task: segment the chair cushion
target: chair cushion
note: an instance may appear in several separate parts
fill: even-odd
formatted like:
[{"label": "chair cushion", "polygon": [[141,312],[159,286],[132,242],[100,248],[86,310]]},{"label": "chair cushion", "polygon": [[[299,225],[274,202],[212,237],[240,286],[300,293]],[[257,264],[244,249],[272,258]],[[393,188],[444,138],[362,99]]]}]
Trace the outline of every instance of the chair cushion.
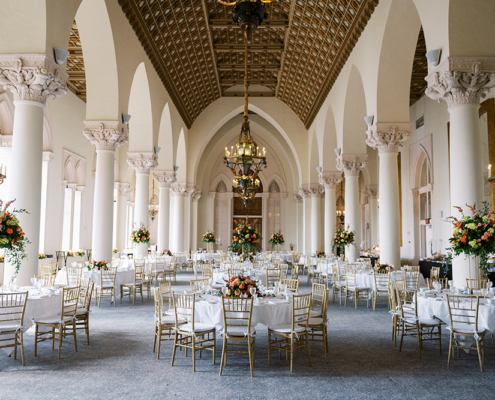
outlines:
[{"label": "chair cushion", "polygon": [[385,286],[378,285],[375,290],[377,291],[381,291],[388,292],[388,288],[389,287]]},{"label": "chair cushion", "polygon": [[312,326],[323,325],[323,318],[320,317],[316,318],[312,318],[310,317],[308,321],[308,326]]},{"label": "chair cushion", "polygon": [[[247,328],[249,327],[245,326],[227,326],[227,329],[226,334],[229,336],[243,336],[247,335],[248,330]],[[252,335],[256,334],[256,330],[255,330],[254,326],[251,326],[251,333]]]},{"label": "chair cushion", "polygon": [[59,321],[67,322],[72,321],[72,317],[68,316],[61,318],[61,316],[59,315],[45,315],[47,316],[43,316],[33,319],[34,323],[49,324],[56,324],[61,322]]},{"label": "chair cushion", "polygon": [[312,317],[320,317],[321,315],[321,311],[314,310],[310,310],[309,314],[311,318]]},{"label": "chair cushion", "polygon": [[104,285],[102,286],[100,285],[95,286],[99,289],[111,289],[116,287],[113,285]]},{"label": "chair cushion", "polygon": [[0,325],[0,333],[5,332],[15,331],[19,329],[23,329],[23,327],[18,325],[12,324],[8,324],[4,325]]},{"label": "chair cushion", "polygon": [[[286,333],[291,333],[292,329],[292,325],[290,324],[281,324],[281,325],[270,327],[268,329],[275,332]],[[298,333],[306,331],[306,327],[297,326],[297,324],[294,328],[294,332]]]},{"label": "chair cushion", "polygon": [[[215,326],[213,325],[202,323],[195,323],[194,326],[194,331],[195,333],[208,331],[215,330]],[[189,323],[180,327],[180,331],[191,332],[193,332],[192,326],[193,325]]]},{"label": "chair cushion", "polygon": [[367,287],[352,285],[347,286],[347,289],[350,290],[369,290],[369,288]]},{"label": "chair cushion", "polygon": [[[473,334],[474,332],[474,325],[470,324],[456,323],[454,323],[453,328],[454,333],[459,334],[463,334],[461,333],[468,334]],[[486,330],[480,330],[478,327],[478,331],[476,333],[482,333]]]},{"label": "chair cushion", "polygon": [[[419,321],[420,326],[434,326],[439,325],[442,323],[438,320],[429,318],[420,318]],[[405,322],[411,324],[415,324],[415,321],[412,319],[405,318]]]},{"label": "chair cushion", "polygon": [[87,309],[85,308],[77,308],[76,313],[76,315],[83,315],[88,313]]},{"label": "chair cushion", "polygon": [[162,324],[175,324],[175,316],[169,315],[162,315],[162,316],[161,320]]}]

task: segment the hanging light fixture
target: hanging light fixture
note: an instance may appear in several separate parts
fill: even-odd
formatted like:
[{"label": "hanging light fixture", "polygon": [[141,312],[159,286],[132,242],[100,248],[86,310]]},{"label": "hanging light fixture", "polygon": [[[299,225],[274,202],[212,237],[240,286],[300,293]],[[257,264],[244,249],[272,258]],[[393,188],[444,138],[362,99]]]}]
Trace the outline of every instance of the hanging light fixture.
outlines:
[{"label": "hanging light fixture", "polygon": [[[241,0],[232,3],[219,0],[222,4],[229,5],[234,5],[232,10],[233,14],[233,21],[239,25],[244,34],[245,45],[244,92],[244,115],[240,133],[236,146],[231,146],[230,151],[226,146],[225,153],[224,162],[234,175],[233,184],[233,189],[243,201],[247,205],[255,196],[261,187],[261,183],[258,176],[263,165],[266,169],[266,152],[264,147],[261,152],[251,135],[248,114],[248,37],[263,21],[265,17],[266,11],[264,6],[260,0]],[[268,3],[272,1],[262,1]]]},{"label": "hanging light fixture", "polygon": [[155,182],[153,177],[153,187],[151,205],[150,203],[148,207],[149,209],[149,215],[152,221],[154,221],[154,220],[158,214],[158,205],[155,205],[154,202],[155,183]]},{"label": "hanging light fixture", "polygon": [[0,164],[0,186],[3,183],[7,176],[6,175],[6,165]]}]

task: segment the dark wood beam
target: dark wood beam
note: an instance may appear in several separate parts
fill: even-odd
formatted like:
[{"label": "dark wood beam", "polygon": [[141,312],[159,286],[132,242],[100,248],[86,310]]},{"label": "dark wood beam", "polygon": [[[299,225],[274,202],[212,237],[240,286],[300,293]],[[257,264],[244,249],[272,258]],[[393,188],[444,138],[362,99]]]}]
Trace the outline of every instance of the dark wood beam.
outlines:
[{"label": "dark wood beam", "polygon": [[83,55],[81,47],[69,47],[68,50],[70,55]]},{"label": "dark wood beam", "polygon": [[86,80],[85,71],[68,71],[69,78],[67,79],[70,81],[84,81]]},{"label": "dark wood beam", "polygon": [[[247,49],[251,52],[261,52],[265,51],[270,52],[279,52],[284,50],[284,44],[250,44]],[[213,44],[214,50],[218,52],[245,52],[244,44],[228,45],[230,44]]]},{"label": "dark wood beam", "polygon": [[[234,23],[232,19],[209,19],[209,24],[210,28],[215,29],[224,29],[233,28],[238,29],[238,24]],[[256,29],[280,28],[284,29],[289,26],[289,19],[277,19],[275,20],[266,20]]]},{"label": "dark wood beam", "polygon": [[[289,36],[290,34],[290,27],[292,24],[295,7],[296,1],[291,1],[290,4],[289,15],[288,24],[288,28],[285,32],[284,43],[284,50],[281,55],[281,59],[280,62],[281,66],[283,66],[285,59],[286,50]],[[282,79],[282,68],[281,68],[278,73],[278,80],[281,81]],[[275,94],[278,95],[279,85],[275,88]]]},{"label": "dark wood beam", "polygon": [[[203,9],[204,13],[204,18],[205,18],[208,35],[208,39],[211,52],[214,59],[216,61],[216,55],[214,51],[213,40],[212,34],[208,21],[208,7],[206,3],[206,0],[202,0]],[[219,93],[221,94],[222,90],[221,86],[219,82],[220,79],[219,72],[216,66],[216,62],[214,64],[216,78],[217,80]]]},{"label": "dark wood beam", "polygon": [[[248,92],[248,96],[251,97],[275,97],[275,93],[273,92]],[[241,99],[244,95],[244,93],[240,92],[225,92],[221,95],[224,97],[241,97]]]},{"label": "dark wood beam", "polygon": [[[276,85],[278,80],[274,79],[268,79],[264,80],[254,79],[248,79],[248,84],[253,85]],[[223,86],[244,85],[244,80],[242,79],[220,79],[220,84]]]},{"label": "dark wood beam", "polygon": [[[248,64],[248,70],[254,71],[273,70],[277,70],[280,68],[280,64]],[[244,64],[217,64],[217,67],[219,71],[244,71],[245,67],[244,68]]]}]

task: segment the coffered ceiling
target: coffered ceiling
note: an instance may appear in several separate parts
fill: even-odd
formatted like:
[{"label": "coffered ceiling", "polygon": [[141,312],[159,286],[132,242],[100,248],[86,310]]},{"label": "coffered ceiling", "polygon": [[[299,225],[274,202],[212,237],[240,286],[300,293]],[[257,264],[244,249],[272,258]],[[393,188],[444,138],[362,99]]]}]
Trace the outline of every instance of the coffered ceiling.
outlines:
[{"label": "coffered ceiling", "polygon": [[86,81],[84,61],[79,33],[76,22],[74,20],[70,35],[68,47],[69,55],[67,59],[67,63],[66,70],[69,76],[67,83],[68,88],[78,96],[82,100],[86,103]]},{"label": "coffered ceiling", "polygon": [[[322,1],[278,0],[267,5],[268,18],[255,32],[249,42],[248,71],[249,95],[259,97],[277,97],[288,105],[309,128],[313,121],[375,8],[379,0],[328,0]],[[216,0],[118,0],[121,6],[186,124],[189,128],[198,115],[211,103],[222,96],[241,96],[244,74],[244,39],[239,27],[233,24],[231,8],[221,4]]]}]

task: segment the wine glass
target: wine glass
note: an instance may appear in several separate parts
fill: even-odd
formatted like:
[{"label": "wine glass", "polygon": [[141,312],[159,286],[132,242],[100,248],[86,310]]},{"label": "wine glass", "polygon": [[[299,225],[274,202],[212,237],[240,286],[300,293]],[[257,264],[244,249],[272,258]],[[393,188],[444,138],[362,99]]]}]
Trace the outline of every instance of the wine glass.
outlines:
[{"label": "wine glass", "polygon": [[225,297],[228,291],[228,288],[225,286],[223,286],[222,289],[222,293],[224,297]]},{"label": "wine glass", "polygon": [[31,280],[31,283],[34,288],[35,283],[37,282],[37,278],[35,277],[33,277],[29,280]]},{"label": "wine glass", "polygon": [[256,288],[253,287],[248,290],[253,298],[256,293]]}]

